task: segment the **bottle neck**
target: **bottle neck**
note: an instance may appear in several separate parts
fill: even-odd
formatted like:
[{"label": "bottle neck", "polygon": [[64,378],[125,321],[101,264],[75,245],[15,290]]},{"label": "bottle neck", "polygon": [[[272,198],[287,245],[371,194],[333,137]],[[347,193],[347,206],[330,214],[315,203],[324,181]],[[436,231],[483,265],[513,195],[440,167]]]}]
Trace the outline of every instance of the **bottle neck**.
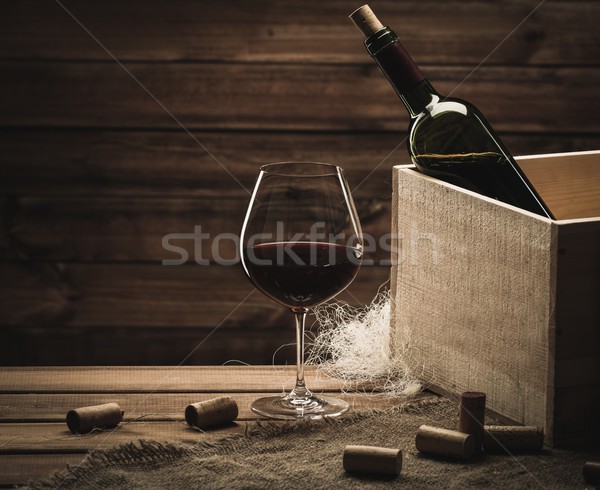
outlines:
[{"label": "bottle neck", "polygon": [[413,117],[421,113],[431,101],[433,96],[437,94],[408,53],[399,41],[395,33],[389,27],[384,27],[365,39],[365,45],[369,53],[376,61]]}]

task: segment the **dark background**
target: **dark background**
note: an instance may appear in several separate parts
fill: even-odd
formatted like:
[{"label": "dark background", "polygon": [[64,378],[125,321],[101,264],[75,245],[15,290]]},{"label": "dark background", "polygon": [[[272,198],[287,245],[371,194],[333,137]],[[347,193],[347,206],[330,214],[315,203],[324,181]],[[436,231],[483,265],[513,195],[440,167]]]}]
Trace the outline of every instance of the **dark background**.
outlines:
[{"label": "dark background", "polygon": [[[250,363],[270,363],[275,349],[294,340],[291,315],[256,291],[241,303],[253,289],[238,266],[195,265],[191,240],[175,242],[191,251],[187,265],[163,267],[162,260],[178,258],[161,246],[164,234],[193,232],[196,224],[207,234],[238,233],[254,180],[262,163],[295,159],[327,161],[345,166],[365,231],[377,237],[389,231],[392,164],[409,163],[404,142],[408,114],[362,45],[362,36],[346,17],[361,3],[352,1],[204,1],[64,0],[63,5],[89,30],[89,34],[54,0],[27,0],[0,3],[0,360],[2,364],[178,364],[202,339],[207,339],[184,363],[219,364],[233,358]],[[600,148],[597,88],[600,82],[600,2],[546,0],[501,46],[497,47],[538,5],[539,1],[376,0],[370,5],[385,23],[394,28],[438,91],[470,100],[484,112],[513,154],[535,154]],[[368,302],[388,276],[388,266],[364,267],[344,299],[355,304]],[[287,346],[276,355],[275,362],[292,361],[295,350]],[[234,258],[232,241],[224,241],[219,251],[222,258]],[[201,256],[211,258],[211,242],[206,242]],[[139,86],[123,67],[133,74],[160,103]],[[184,131],[166,109],[198,139]],[[123,64],[118,64],[90,33]],[[484,64],[462,83],[484,58]],[[386,258],[382,251],[369,258]]]}]

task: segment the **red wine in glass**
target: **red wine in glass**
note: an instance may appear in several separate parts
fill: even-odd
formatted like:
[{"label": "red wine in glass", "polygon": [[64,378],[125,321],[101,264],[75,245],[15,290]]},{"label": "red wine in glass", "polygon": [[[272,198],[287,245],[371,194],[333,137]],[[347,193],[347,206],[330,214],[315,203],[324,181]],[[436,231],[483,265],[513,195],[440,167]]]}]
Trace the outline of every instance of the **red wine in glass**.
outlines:
[{"label": "red wine in glass", "polygon": [[[290,308],[308,308],[329,300],[350,283],[359,269],[360,249],[340,244],[324,242],[300,242],[281,242],[261,243],[245,250],[246,261],[251,279],[258,288],[269,297]],[[256,260],[248,260],[251,256]]]},{"label": "red wine in glass", "polygon": [[326,396],[316,396],[306,387],[304,379],[304,327],[307,310],[331,299],[350,284],[358,272],[362,256],[362,234],[357,214],[342,169],[332,164],[305,162],[290,162],[265,165],[261,168],[243,224],[240,243],[242,264],[246,273],[255,286],[271,299],[291,309],[296,321],[297,364],[295,389],[284,396],[271,396],[255,400],[251,407],[254,412],[267,417],[282,419],[315,418],[338,416],[348,410],[348,405],[344,400]]}]

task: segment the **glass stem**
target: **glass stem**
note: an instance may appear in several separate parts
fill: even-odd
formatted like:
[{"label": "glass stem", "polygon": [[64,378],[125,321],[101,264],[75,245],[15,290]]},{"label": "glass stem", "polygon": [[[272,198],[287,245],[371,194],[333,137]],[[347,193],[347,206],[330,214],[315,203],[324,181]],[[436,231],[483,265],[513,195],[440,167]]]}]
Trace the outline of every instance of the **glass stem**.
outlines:
[{"label": "glass stem", "polygon": [[305,322],[307,311],[306,309],[301,309],[297,310],[294,310],[294,314],[296,327],[296,343],[297,365],[296,382],[295,387],[290,394],[290,397],[296,399],[306,399],[312,396],[312,393],[306,388],[304,376],[304,336]]}]

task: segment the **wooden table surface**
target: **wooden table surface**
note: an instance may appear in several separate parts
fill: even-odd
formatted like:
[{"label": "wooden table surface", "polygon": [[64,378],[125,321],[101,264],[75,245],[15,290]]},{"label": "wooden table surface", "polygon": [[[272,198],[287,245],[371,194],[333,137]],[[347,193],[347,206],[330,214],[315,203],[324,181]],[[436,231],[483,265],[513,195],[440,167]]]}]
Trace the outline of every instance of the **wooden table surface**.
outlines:
[{"label": "wooden table surface", "polygon": [[[254,422],[259,418],[248,408],[252,400],[268,393],[278,393],[293,387],[295,374],[294,367],[274,366],[263,367],[221,366],[213,367],[32,367],[2,368],[0,375],[0,487],[6,487],[45,477],[68,464],[75,465],[82,461],[88,451],[98,448],[105,448],[142,438],[193,443],[200,440],[243,431],[246,424]],[[187,426],[184,419],[184,410],[188,404],[212,398],[227,393],[237,401],[240,410],[237,422],[228,426],[202,433]],[[69,409],[98,404],[116,401],[125,412],[124,422],[115,430],[100,431],[85,435],[74,435],[66,428],[65,417]],[[377,394],[355,393],[340,393],[341,383],[325,376],[309,366],[306,373],[308,387],[316,392],[335,393],[348,401],[352,410],[391,406],[403,402],[403,398],[390,398]]]}]

